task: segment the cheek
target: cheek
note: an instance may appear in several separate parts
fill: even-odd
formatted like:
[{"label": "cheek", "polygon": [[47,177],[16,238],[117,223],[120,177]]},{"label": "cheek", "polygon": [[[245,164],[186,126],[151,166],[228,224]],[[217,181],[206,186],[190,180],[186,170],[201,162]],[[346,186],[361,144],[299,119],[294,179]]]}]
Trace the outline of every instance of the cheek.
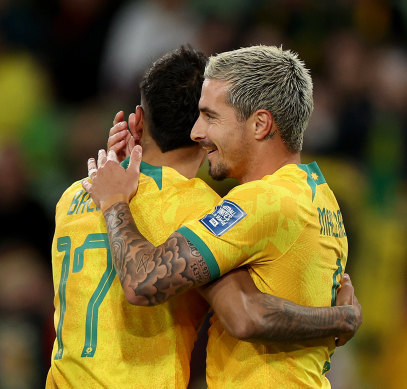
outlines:
[{"label": "cheek", "polygon": [[216,141],[215,142],[221,138],[221,133],[217,127],[217,126],[211,123],[208,123],[207,126],[207,138],[212,141]]}]

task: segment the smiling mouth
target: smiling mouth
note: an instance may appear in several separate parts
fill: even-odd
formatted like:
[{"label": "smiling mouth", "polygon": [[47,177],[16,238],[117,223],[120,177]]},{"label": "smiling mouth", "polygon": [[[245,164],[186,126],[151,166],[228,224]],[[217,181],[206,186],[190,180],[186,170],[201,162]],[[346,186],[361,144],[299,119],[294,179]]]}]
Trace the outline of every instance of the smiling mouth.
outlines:
[{"label": "smiling mouth", "polygon": [[207,153],[209,155],[218,150],[216,149],[218,148],[214,147],[202,146],[203,148]]},{"label": "smiling mouth", "polygon": [[218,150],[216,146],[211,142],[205,141],[201,141],[200,144],[203,149],[207,152],[207,155],[209,155],[213,153]]}]

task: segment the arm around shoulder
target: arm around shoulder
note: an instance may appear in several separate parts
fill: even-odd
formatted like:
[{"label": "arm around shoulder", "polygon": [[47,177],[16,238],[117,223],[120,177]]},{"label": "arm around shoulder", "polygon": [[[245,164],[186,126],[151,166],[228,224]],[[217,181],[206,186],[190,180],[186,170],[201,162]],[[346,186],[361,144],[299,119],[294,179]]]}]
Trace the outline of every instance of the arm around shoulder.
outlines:
[{"label": "arm around shoulder", "polygon": [[231,336],[243,340],[253,339],[260,330],[262,320],[260,312],[251,302],[254,296],[261,298],[262,293],[257,289],[246,268],[240,268],[232,271],[215,281],[200,288],[199,291],[211,306],[225,329]]},{"label": "arm around shoulder", "polygon": [[201,293],[213,308],[225,330],[232,336],[242,340],[261,341],[297,341],[327,337],[337,337],[337,346],[343,345],[352,338],[359,327],[361,322],[361,309],[354,294],[352,285],[348,283],[338,295],[338,303],[344,306],[330,307],[310,307],[298,305],[288,300],[260,292],[255,285],[247,270],[242,268],[232,271],[215,282],[200,289]]}]

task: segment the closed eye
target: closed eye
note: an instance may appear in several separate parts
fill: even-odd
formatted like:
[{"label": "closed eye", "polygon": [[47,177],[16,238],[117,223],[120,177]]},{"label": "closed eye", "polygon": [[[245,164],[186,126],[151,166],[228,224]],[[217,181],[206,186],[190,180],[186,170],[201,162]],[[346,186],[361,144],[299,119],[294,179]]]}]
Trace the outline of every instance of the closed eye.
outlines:
[{"label": "closed eye", "polygon": [[208,121],[215,119],[218,117],[217,113],[211,109],[207,107],[202,107],[201,109],[200,107],[200,112],[203,117]]}]

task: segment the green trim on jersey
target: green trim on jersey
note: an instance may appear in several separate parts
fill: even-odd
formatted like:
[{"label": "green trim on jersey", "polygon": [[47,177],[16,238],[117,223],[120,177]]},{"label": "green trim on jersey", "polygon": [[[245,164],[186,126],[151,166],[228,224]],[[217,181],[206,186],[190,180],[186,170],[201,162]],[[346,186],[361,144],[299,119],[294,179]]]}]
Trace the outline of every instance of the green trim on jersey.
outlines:
[{"label": "green trim on jersey", "polygon": [[[162,167],[159,167],[151,165],[143,161],[141,161],[140,170],[142,173],[152,178],[153,178],[157,185],[160,190],[162,189]],[[128,157],[120,164],[126,169],[127,169],[129,164],[130,158]]]},{"label": "green trim on jersey", "polygon": [[212,280],[218,278],[220,275],[220,270],[217,261],[208,247],[201,239],[200,237],[191,230],[185,226],[181,226],[177,231],[181,234],[193,244],[198,250],[204,259],[208,266]]},{"label": "green trim on jersey", "polygon": [[312,192],[312,200],[314,200],[316,190],[316,186],[322,184],[326,183],[326,181],[319,167],[315,161],[309,164],[298,164],[298,167],[307,173],[307,182],[311,188]]},{"label": "green trim on jersey", "polygon": [[[331,368],[331,364],[330,360],[325,362],[321,373],[322,375],[327,373]],[[329,357],[331,360],[331,356],[332,357],[334,353],[331,353],[329,356]]]}]

